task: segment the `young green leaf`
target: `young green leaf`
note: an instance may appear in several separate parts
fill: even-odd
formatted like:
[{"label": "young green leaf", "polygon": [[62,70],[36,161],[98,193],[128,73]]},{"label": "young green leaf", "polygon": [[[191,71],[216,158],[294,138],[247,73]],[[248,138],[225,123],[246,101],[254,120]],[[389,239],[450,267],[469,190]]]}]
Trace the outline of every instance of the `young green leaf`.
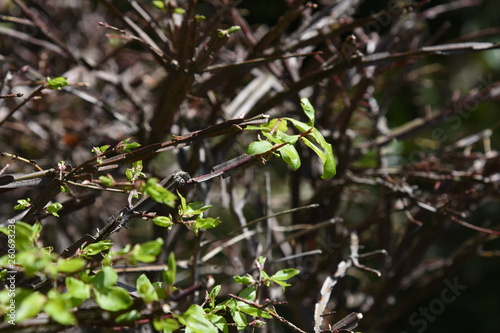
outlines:
[{"label": "young green leaf", "polygon": [[[82,302],[90,298],[90,286],[85,283],[84,282],[72,277],[66,277],[65,280],[65,284],[68,291],[67,294],[73,298],[81,300]],[[73,306],[78,306],[74,304],[73,304]]]},{"label": "young green leaf", "polygon": [[325,147],[327,151],[323,151],[319,148],[313,143],[309,140],[304,137],[302,139],[304,143],[316,153],[320,158],[322,162],[323,166],[323,170],[322,179],[327,179],[333,177],[336,173],[336,166],[332,150],[331,145],[326,143]]},{"label": "young green leaf", "polygon": [[210,307],[213,308],[215,307],[215,300],[217,296],[221,290],[221,285],[216,285],[216,286],[212,288],[213,289],[209,292],[208,296],[210,300]]},{"label": "young green leaf", "polygon": [[304,133],[308,131],[312,128],[313,128],[312,126],[308,124],[297,120],[293,118],[285,118],[289,121],[294,125],[296,129],[297,129],[301,132]]},{"label": "young green leaf", "polygon": [[247,287],[240,292],[238,296],[246,300],[250,301],[254,301],[256,298],[256,291],[255,287]]},{"label": "young green leaf", "polygon": [[207,229],[214,228],[220,224],[222,222],[218,219],[209,217],[205,218],[202,217],[202,214],[200,214],[200,215],[195,221],[195,226],[198,228],[202,228]]},{"label": "young green leaf", "polygon": [[197,215],[201,214],[205,211],[212,207],[213,206],[209,205],[204,206],[202,202],[195,202],[187,204],[185,199],[182,195],[178,194],[179,197],[181,197],[181,204],[179,207],[179,215],[185,218],[188,218]]},{"label": "young green leaf", "polygon": [[159,299],[155,289],[150,281],[145,274],[141,274],[137,280],[136,283],[136,288],[139,295],[146,303],[150,303],[154,301],[158,301]]},{"label": "young green leaf", "polygon": [[152,2],[154,6],[161,10],[164,10],[165,9],[165,5],[164,1],[157,0],[153,0]]},{"label": "young green leaf", "polygon": [[180,323],[186,326],[187,329],[194,333],[217,333],[218,331],[216,327],[208,320],[205,312],[201,306],[193,304],[182,314],[178,316],[176,316]]},{"label": "young green leaf", "polygon": [[166,284],[170,286],[174,284],[175,283],[176,273],[176,268],[177,270],[175,256],[173,252],[172,251],[169,255],[167,263],[167,267],[162,271],[162,275],[164,280]]},{"label": "young green leaf", "polygon": [[301,106],[304,112],[309,119],[308,125],[314,126],[315,118],[315,111],[309,100],[307,98],[303,98],[300,100]]},{"label": "young green leaf", "polygon": [[273,275],[272,274],[271,279],[276,280],[285,281],[300,273],[300,271],[296,269],[292,268],[287,268],[289,269],[284,269],[280,270]]},{"label": "young green leaf", "polygon": [[252,155],[256,155],[261,154],[267,152],[273,148],[273,144],[267,141],[255,141],[250,144],[247,150],[247,154]]},{"label": "young green leaf", "polygon": [[46,81],[47,87],[50,89],[56,90],[60,90],[63,87],[67,85],[68,85],[67,79],[64,77],[57,77],[53,79],[47,78]]},{"label": "young green leaf", "polygon": [[28,198],[26,199],[21,199],[17,200],[18,205],[14,206],[14,210],[22,210],[27,208],[31,206],[30,199]]},{"label": "young green leaf", "polygon": [[115,182],[114,178],[110,175],[109,174],[106,176],[101,176],[98,178],[99,180],[104,186],[109,187],[113,186],[115,183]]},{"label": "young green leaf", "polygon": [[77,258],[65,259],[60,258],[56,263],[57,271],[61,273],[68,274],[75,273],[82,270],[86,265],[86,261],[85,260],[81,258]]},{"label": "young green leaf", "polygon": [[248,322],[246,316],[239,310],[241,302],[237,302],[234,300],[230,300],[232,301],[227,303],[227,304],[230,310],[231,315],[233,319],[237,326],[237,330],[242,330],[246,328]]},{"label": "young green leaf", "polygon": [[301,165],[301,161],[299,155],[297,151],[293,145],[286,145],[281,148],[278,151],[283,160],[294,170],[297,170]]},{"label": "young green leaf", "polygon": [[63,207],[61,203],[56,202],[46,207],[45,210],[50,213],[54,216],[57,217],[59,217],[58,212]]},{"label": "young green leaf", "polygon": [[173,222],[170,217],[164,216],[157,216],[152,219],[153,223],[161,227],[170,228],[173,224]]},{"label": "young green leaf", "polygon": [[116,318],[116,322],[120,323],[121,322],[134,322],[140,319],[141,317],[141,313],[138,311],[134,309],[126,312]]},{"label": "young green leaf", "polygon": [[221,331],[224,333],[228,333],[228,327],[226,319],[222,316],[221,316],[214,314],[209,313],[208,315],[207,313],[207,319]]},{"label": "young green leaf", "polygon": [[92,280],[91,283],[94,287],[98,289],[102,289],[108,287],[114,286],[118,280],[118,276],[114,270],[114,269],[108,266],[105,266],[98,272]]},{"label": "young green leaf", "polygon": [[163,247],[164,243],[163,239],[159,238],[155,240],[146,242],[141,244],[137,244],[133,247],[132,254],[133,258],[137,261],[146,263],[150,263],[156,260],[157,257],[160,253]]},{"label": "young green leaf", "polygon": [[73,325],[77,323],[76,317],[74,315],[70,310],[69,306],[63,299],[59,297],[60,298],[52,298],[48,300],[44,307],[44,311],[53,319],[60,324],[65,325]]},{"label": "young green leaf", "polygon": [[47,298],[43,295],[38,292],[34,292],[20,289],[16,291],[15,301],[16,299],[15,308],[15,322],[21,322],[29,318],[35,317],[39,314],[43,307],[45,303]]},{"label": "young green leaf", "polygon": [[186,13],[186,10],[182,8],[178,7],[174,9],[174,13],[176,14],[183,15]]},{"label": "young green leaf", "polygon": [[132,149],[140,147],[140,144],[136,142],[130,142],[129,143],[130,139],[125,139],[117,144],[115,147],[116,151],[119,153],[128,153],[132,151]]},{"label": "young green leaf", "polygon": [[156,201],[171,207],[174,207],[177,196],[168,190],[164,188],[161,184],[159,184],[157,178],[149,178],[141,191],[146,195],[148,195]]},{"label": "young green leaf", "polygon": [[112,287],[96,288],[93,290],[95,298],[95,302],[103,309],[109,311],[119,311],[124,310],[128,308],[132,305],[133,301],[129,294],[123,289],[118,287]]},{"label": "young green leaf", "polygon": [[82,252],[84,255],[84,257],[88,257],[93,256],[103,251],[105,251],[111,248],[113,244],[112,242],[108,240],[103,240],[105,241],[100,241],[96,243],[90,244],[83,249]]},{"label": "young green leaf", "polygon": [[180,326],[179,321],[174,318],[154,318],[153,321],[153,326],[156,330],[160,331],[161,330],[164,332],[174,332],[178,330]]},{"label": "young green leaf", "polygon": [[247,285],[255,283],[255,281],[250,275],[246,275],[244,276],[233,276],[233,280],[238,283],[242,284]]},{"label": "young green leaf", "polygon": [[240,311],[251,316],[263,318],[273,318],[270,314],[263,310],[249,305],[242,302],[238,302],[239,307],[238,305],[239,312]]}]

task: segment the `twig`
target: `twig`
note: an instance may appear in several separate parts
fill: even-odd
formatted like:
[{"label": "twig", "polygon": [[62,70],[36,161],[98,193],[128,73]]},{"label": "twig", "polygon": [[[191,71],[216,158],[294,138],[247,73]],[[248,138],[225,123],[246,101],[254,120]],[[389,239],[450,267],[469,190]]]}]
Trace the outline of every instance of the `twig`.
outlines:
[{"label": "twig", "polygon": [[229,294],[228,296],[232,298],[254,307],[269,314],[269,315],[283,323],[292,329],[297,332],[303,333],[307,333],[282,317],[280,316],[275,312],[270,310],[255,302],[249,301],[238,296],[233,294]]},{"label": "twig", "polygon": [[5,118],[0,121],[0,127],[18,110],[34,97],[38,95],[45,87],[44,85],[41,85],[31,92],[29,96],[27,97],[20,103],[13,108]]}]

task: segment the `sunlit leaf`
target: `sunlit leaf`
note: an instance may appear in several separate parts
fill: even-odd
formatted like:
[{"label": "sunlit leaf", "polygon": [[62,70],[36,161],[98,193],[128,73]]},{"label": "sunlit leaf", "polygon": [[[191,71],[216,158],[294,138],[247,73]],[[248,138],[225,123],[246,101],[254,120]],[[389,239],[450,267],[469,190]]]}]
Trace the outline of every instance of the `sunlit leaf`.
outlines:
[{"label": "sunlit leaf", "polygon": [[84,259],[80,258],[62,259],[62,258],[58,260],[57,265],[57,271],[61,273],[69,274],[70,273],[74,273],[80,271],[86,266],[86,262]]},{"label": "sunlit leaf", "polygon": [[132,305],[133,301],[129,294],[123,289],[118,287],[106,287],[104,288],[98,288],[94,289],[95,300],[98,305],[103,309],[109,311],[117,311],[124,310],[128,308]]},{"label": "sunlit leaf", "polygon": [[281,148],[278,151],[280,154],[282,158],[293,170],[297,170],[301,165],[301,161],[299,155],[297,151],[293,145],[286,145]]},{"label": "sunlit leaf", "polygon": [[251,155],[255,155],[260,154],[267,152],[273,148],[273,144],[267,141],[255,141],[250,144],[247,150],[247,154]]},{"label": "sunlit leaf", "polygon": [[67,78],[63,77],[57,77],[52,79],[48,78],[47,77],[46,83],[48,88],[55,90],[59,90],[63,87],[67,85],[68,85]]},{"label": "sunlit leaf", "polygon": [[150,281],[145,274],[141,274],[137,280],[136,283],[136,288],[139,295],[146,303],[149,303],[158,300],[158,296],[153,285]]},{"label": "sunlit leaf", "polygon": [[314,126],[315,118],[315,111],[309,100],[306,98],[301,98],[300,102],[301,104],[301,106],[304,112],[309,119],[308,125]]},{"label": "sunlit leaf", "polygon": [[69,309],[67,303],[63,299],[59,298],[54,298],[48,300],[44,307],[44,311],[53,319],[59,323],[63,325],[73,325],[77,323],[76,317],[74,315]]},{"label": "sunlit leaf", "polygon": [[217,333],[218,331],[216,327],[207,319],[206,314],[202,307],[198,305],[193,304],[181,315],[177,317],[180,323],[186,326],[187,329],[194,333]]},{"label": "sunlit leaf", "polygon": [[20,290],[22,291],[17,292],[15,299],[16,300],[15,307],[15,321],[18,322],[24,321],[26,319],[34,317],[41,311],[46,301],[46,296],[39,293],[25,290]]},{"label": "sunlit leaf", "polygon": [[173,222],[170,217],[164,216],[157,216],[152,219],[153,223],[161,227],[165,227],[168,228],[172,226],[173,224]]}]

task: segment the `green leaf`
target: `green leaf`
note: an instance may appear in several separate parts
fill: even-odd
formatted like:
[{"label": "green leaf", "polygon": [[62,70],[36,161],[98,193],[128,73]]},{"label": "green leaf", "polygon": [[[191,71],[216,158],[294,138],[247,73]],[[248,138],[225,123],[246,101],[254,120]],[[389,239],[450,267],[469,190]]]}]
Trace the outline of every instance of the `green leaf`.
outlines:
[{"label": "green leaf", "polygon": [[157,256],[159,255],[162,250],[164,243],[163,239],[158,238],[155,240],[146,242],[142,244],[136,244],[132,250],[132,254],[135,260],[146,263],[150,263],[155,261]]},{"label": "green leaf", "polygon": [[116,318],[116,322],[120,323],[121,322],[134,322],[140,319],[141,317],[141,313],[138,311],[134,309],[126,312]]},{"label": "green leaf", "polygon": [[241,28],[238,26],[233,26],[229,28],[224,30],[220,29],[218,29],[218,37],[221,38],[225,37],[226,36],[236,32],[240,30]]},{"label": "green leaf", "polygon": [[293,118],[285,118],[289,121],[301,132],[304,133],[308,131],[312,128],[312,126],[308,124],[297,120]]},{"label": "green leaf", "polygon": [[269,133],[273,130],[276,131],[286,132],[288,130],[287,121],[283,118],[276,118],[258,126],[249,125],[244,128],[246,130],[256,130],[261,131],[264,133]]},{"label": "green leaf", "polygon": [[278,151],[283,160],[294,170],[297,170],[301,165],[301,161],[299,155],[297,151],[293,145],[286,145],[281,148]]},{"label": "green leaf", "polygon": [[256,155],[268,152],[270,150],[273,148],[273,144],[268,141],[255,141],[250,144],[247,150],[247,154],[252,155]]},{"label": "green leaf", "polygon": [[[0,232],[2,232],[9,236],[12,235],[12,231],[15,230],[15,246],[18,253],[26,252],[29,254],[33,251],[38,251],[36,246],[34,246],[39,237],[41,227],[40,223],[36,223],[32,226],[28,224],[21,221],[17,221],[14,225],[10,225],[6,227],[0,227]],[[15,260],[21,262],[19,257]],[[11,226],[15,226],[15,229],[11,229]]]},{"label": "green leaf", "polygon": [[181,315],[177,317],[180,323],[186,326],[187,329],[194,333],[218,333],[217,328],[207,319],[206,314],[202,307],[198,305],[193,304]]},{"label": "green leaf", "polygon": [[158,179],[154,178],[149,178],[141,191],[146,195],[148,195],[156,201],[171,207],[174,207],[177,196],[168,190],[164,188],[161,184],[158,183]]},{"label": "green leaf", "polygon": [[67,85],[68,85],[67,78],[63,77],[57,77],[53,79],[47,78],[46,80],[47,86],[49,89],[58,90]]},{"label": "green leaf", "polygon": [[190,217],[201,214],[202,213],[212,207],[213,206],[209,205],[203,206],[203,202],[196,202],[190,203],[186,205],[186,201],[184,197],[183,196],[179,194],[179,196],[181,199],[181,204],[179,207],[179,214],[183,217]]},{"label": "green leaf", "polygon": [[123,289],[118,287],[105,287],[103,288],[98,288],[94,289],[95,300],[98,305],[103,309],[109,311],[119,311],[124,310],[128,308],[132,305],[133,301],[129,294]]},{"label": "green leaf", "polygon": [[221,290],[221,285],[216,285],[209,293],[210,304],[211,308],[214,308],[215,306],[215,301],[217,296]]},{"label": "green leaf", "polygon": [[300,271],[296,269],[292,268],[287,268],[289,269],[284,269],[280,270],[270,277],[273,279],[280,280],[287,280],[300,273]]},{"label": "green leaf", "polygon": [[255,317],[268,318],[273,318],[270,314],[263,310],[249,305],[239,301],[239,305],[238,309],[242,312]]},{"label": "green leaf", "polygon": [[76,299],[85,300],[86,300],[90,298],[90,286],[88,285],[84,282],[72,277],[66,277],[65,279],[65,283],[67,290],[67,294]]},{"label": "green leaf", "polygon": [[301,98],[300,102],[301,104],[301,106],[304,112],[309,119],[308,125],[314,126],[315,118],[315,111],[309,100],[306,98]]},{"label": "green leaf", "polygon": [[52,298],[47,301],[44,307],[44,311],[53,319],[59,323],[63,325],[73,325],[77,323],[76,317],[74,315],[70,310],[66,302],[61,298]]},{"label": "green leaf", "polygon": [[285,287],[290,286],[290,284],[283,282],[285,281],[300,273],[300,271],[296,269],[290,268],[286,269],[280,270],[270,277],[270,280],[279,285],[283,287],[283,290],[285,290]]},{"label": "green leaf", "polygon": [[283,287],[283,291],[285,291],[285,288],[289,286],[290,286],[292,285],[283,281],[271,279],[273,282]]},{"label": "green leaf", "polygon": [[233,278],[235,282],[246,285],[255,283],[255,280],[249,275],[245,275],[247,276],[234,276]]},{"label": "green leaf", "polygon": [[90,244],[83,249],[84,256],[87,257],[93,256],[103,251],[105,251],[111,248],[113,244],[110,240],[104,240],[96,243]]},{"label": "green leaf", "polygon": [[104,266],[102,270],[98,272],[92,280],[92,284],[95,288],[100,289],[102,289],[108,287],[114,286],[118,280],[118,276],[114,270],[114,269],[108,266]]},{"label": "green leaf", "polygon": [[165,288],[164,283],[160,281],[157,281],[153,283],[152,284],[157,295],[159,300],[165,300],[169,296],[169,292],[168,292],[170,288]]},{"label": "green leaf", "polygon": [[77,258],[65,259],[60,258],[57,263],[56,265],[57,269],[58,272],[66,274],[75,273],[81,270],[86,266],[86,262],[85,260],[81,258]]},{"label": "green leaf", "polygon": [[173,332],[178,330],[180,326],[178,320],[177,320],[173,318],[154,318],[153,321],[153,327],[157,330],[163,330],[163,332]]},{"label": "green leaf", "polygon": [[153,223],[161,227],[169,228],[174,224],[170,217],[164,216],[156,216],[152,221]]},{"label": "green leaf", "polygon": [[165,5],[164,1],[157,0],[153,0],[155,1],[152,1],[153,5],[159,9],[163,10],[165,9]]},{"label": "green leaf", "polygon": [[162,272],[163,278],[167,285],[172,285],[175,283],[176,273],[176,268],[177,270],[175,256],[173,252],[172,251],[169,255],[167,262],[167,266]]},{"label": "green leaf", "polygon": [[31,207],[30,199],[28,198],[26,199],[21,199],[17,200],[18,205],[14,206],[14,210],[22,210],[28,208],[30,205]]},{"label": "green leaf", "polygon": [[29,318],[35,317],[39,314],[43,307],[46,301],[46,297],[38,292],[34,292],[25,290],[20,290],[16,292],[15,301],[16,299],[15,308],[15,322],[21,322]]},{"label": "green leaf", "polygon": [[99,180],[102,184],[103,185],[107,187],[111,187],[111,186],[115,185],[115,181],[113,177],[112,176],[108,174],[109,175],[105,176],[102,175],[98,178]]},{"label": "green leaf", "polygon": [[45,210],[53,215],[53,216],[58,217],[59,217],[58,212],[63,207],[61,203],[56,202],[46,207]]},{"label": "green leaf", "polygon": [[240,30],[242,28],[239,26],[234,26],[230,27],[228,30],[227,28],[227,33],[230,34],[234,33]]},{"label": "green leaf", "polygon": [[141,274],[137,280],[136,283],[136,288],[139,295],[146,303],[150,303],[159,299],[157,294],[153,285],[150,281],[145,274]]},{"label": "green leaf", "polygon": [[320,150],[310,141],[304,137],[302,139],[306,145],[312,149],[321,159],[323,164],[323,173],[321,177],[323,179],[327,179],[333,177],[336,173],[336,166],[332,149],[331,145],[325,142],[324,149],[326,148],[326,153]]},{"label": "green leaf", "polygon": [[240,292],[238,296],[246,300],[251,301],[255,301],[256,297],[256,291],[254,287],[247,287]]},{"label": "green leaf", "polygon": [[221,316],[213,314],[207,314],[207,319],[218,328],[218,329],[224,333],[228,333],[228,327],[227,322],[225,318]]},{"label": "green leaf", "polygon": [[231,315],[233,319],[237,326],[238,331],[239,330],[244,330],[247,325],[247,319],[245,315],[239,310],[239,304],[242,302],[237,302],[234,300],[230,300],[232,301],[227,303],[227,304],[230,310]]},{"label": "green leaf", "polygon": [[126,176],[129,181],[134,181],[140,178],[141,177],[145,177],[145,174],[142,172],[143,168],[142,160],[140,160],[133,163],[132,168],[127,168],[126,171]]},{"label": "green leaf", "polygon": [[102,156],[104,153],[104,152],[108,150],[110,146],[108,145],[102,145],[104,146],[97,147],[93,147],[91,151],[96,155],[97,159],[98,160],[96,160],[98,164],[101,164],[103,160]]},{"label": "green leaf", "polygon": [[277,131],[276,135],[278,139],[282,142],[287,143],[291,145],[293,145],[297,142],[300,137],[300,135],[289,135],[280,131]]},{"label": "green leaf", "polygon": [[200,216],[195,220],[195,224],[197,228],[201,228],[208,229],[213,228],[219,225],[222,222],[218,219],[209,217],[208,218],[204,218]]},{"label": "green leaf", "polygon": [[132,149],[137,148],[141,146],[139,143],[135,142],[128,142],[130,141],[130,137],[129,139],[126,139],[120,142],[115,146],[115,150],[120,153],[128,153],[132,151]]},{"label": "green leaf", "polygon": [[186,10],[182,8],[178,7],[174,9],[174,13],[177,14],[182,15],[186,13]]}]

